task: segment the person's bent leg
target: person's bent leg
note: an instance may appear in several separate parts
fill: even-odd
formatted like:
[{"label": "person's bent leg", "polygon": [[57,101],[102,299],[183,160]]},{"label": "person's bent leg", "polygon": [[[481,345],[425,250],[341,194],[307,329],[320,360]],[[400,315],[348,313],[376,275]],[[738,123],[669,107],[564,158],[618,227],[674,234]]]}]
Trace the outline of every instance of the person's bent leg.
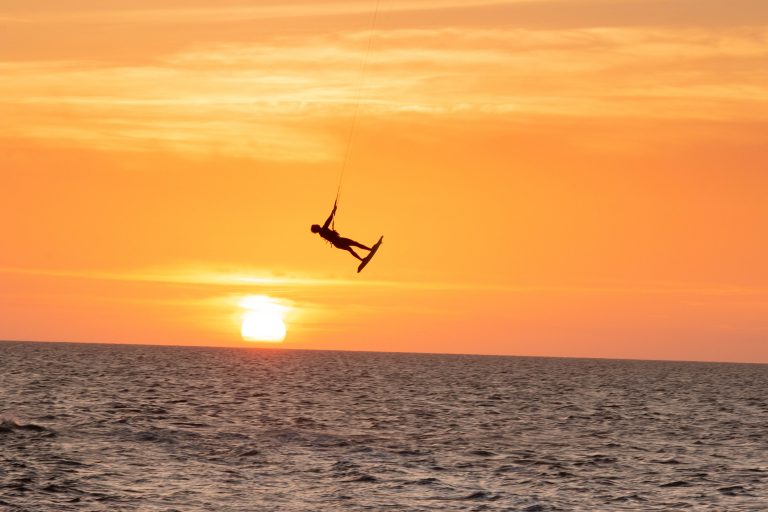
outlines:
[{"label": "person's bent leg", "polygon": [[351,247],[348,247],[347,250],[349,252],[357,259],[362,261],[364,259],[358,255]]}]

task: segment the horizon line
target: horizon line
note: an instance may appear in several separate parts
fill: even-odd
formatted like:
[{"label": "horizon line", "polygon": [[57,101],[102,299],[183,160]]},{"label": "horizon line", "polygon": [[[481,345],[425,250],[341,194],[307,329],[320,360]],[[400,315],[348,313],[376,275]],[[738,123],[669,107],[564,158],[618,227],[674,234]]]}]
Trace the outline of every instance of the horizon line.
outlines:
[{"label": "horizon line", "polygon": [[[178,344],[174,343],[166,344],[140,342],[96,341],[32,340],[0,339],[0,343],[39,343],[89,345],[112,345],[123,346],[156,347],[219,349],[290,351],[333,352],[381,354],[398,354],[452,356],[483,357],[531,358],[548,359],[563,359],[586,360],[675,363],[708,364],[731,364],[768,366],[768,361],[763,362],[708,360],[664,359],[651,359],[596,356],[568,356],[508,354],[486,353],[440,352],[414,352],[374,350],[328,349],[294,348],[279,346],[281,343],[260,344],[256,342],[243,342],[243,346],[229,345],[212,345]],[[254,345],[249,347],[246,343]]]}]

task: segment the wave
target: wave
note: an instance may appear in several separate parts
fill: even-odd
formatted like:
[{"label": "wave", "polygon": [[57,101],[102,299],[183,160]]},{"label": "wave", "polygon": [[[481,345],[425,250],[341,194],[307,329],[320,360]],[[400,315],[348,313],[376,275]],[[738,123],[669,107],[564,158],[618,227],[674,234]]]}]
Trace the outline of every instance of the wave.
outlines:
[{"label": "wave", "polygon": [[54,431],[44,426],[33,423],[27,423],[12,415],[3,414],[5,415],[0,415],[0,433],[9,433],[17,431],[42,432],[54,434]]}]

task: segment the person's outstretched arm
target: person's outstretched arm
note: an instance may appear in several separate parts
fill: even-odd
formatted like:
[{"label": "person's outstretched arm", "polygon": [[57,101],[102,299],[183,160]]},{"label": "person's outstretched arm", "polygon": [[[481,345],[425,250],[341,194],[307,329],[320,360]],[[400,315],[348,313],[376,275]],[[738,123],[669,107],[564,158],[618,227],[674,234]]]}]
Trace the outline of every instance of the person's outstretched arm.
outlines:
[{"label": "person's outstretched arm", "polygon": [[331,213],[325,222],[323,226],[323,229],[328,229],[335,215],[337,209],[337,205],[335,202]]}]

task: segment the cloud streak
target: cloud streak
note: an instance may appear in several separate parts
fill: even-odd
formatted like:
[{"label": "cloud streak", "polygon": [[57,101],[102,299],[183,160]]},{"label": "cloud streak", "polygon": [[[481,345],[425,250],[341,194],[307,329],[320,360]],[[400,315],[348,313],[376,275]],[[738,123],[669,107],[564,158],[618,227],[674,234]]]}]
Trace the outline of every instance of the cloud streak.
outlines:
[{"label": "cloud streak", "polygon": [[307,36],[257,44],[227,43],[204,44],[153,60],[153,64],[124,66],[71,61],[1,63],[0,112],[11,135],[81,144],[99,149],[140,151],[162,149],[190,154],[223,151],[238,156],[269,160],[327,161],[339,158],[344,138],[343,124],[347,123],[360,90],[364,117],[398,116],[402,113],[459,118],[522,118],[534,116],[733,120],[751,120],[768,118],[768,78],[764,29],[703,30],[625,29],[610,28],[567,30],[453,29],[389,30],[377,32],[364,79],[361,73],[368,33],[360,32]]},{"label": "cloud streak", "polygon": [[[712,26],[755,25],[768,21],[768,7],[760,0],[678,0],[671,2],[664,0],[523,0],[497,1],[429,0],[409,1],[384,0],[380,8],[396,28],[445,25],[458,27],[500,25],[545,28],[561,28],[619,26]],[[157,7],[157,2],[137,1],[106,4],[102,2],[81,2],[78,9],[61,10],[61,3],[35,2],[34,9],[20,2],[5,9],[7,13],[0,21],[7,23],[43,24],[60,23],[103,24],[174,24],[227,23],[259,20],[336,18],[348,23],[351,16],[371,14],[375,3],[329,1],[261,2],[257,5],[245,5],[241,2],[219,2],[215,8],[203,2]]]},{"label": "cloud streak", "polygon": [[685,283],[653,283],[618,286],[571,286],[495,284],[448,282],[389,281],[324,277],[302,274],[285,274],[277,275],[271,272],[250,269],[218,270],[202,267],[178,265],[168,269],[150,269],[132,272],[86,272],[43,269],[0,267],[0,275],[35,278],[39,277],[99,281],[132,282],[137,283],[198,286],[234,290],[251,290],[260,288],[299,289],[327,288],[338,289],[349,288],[391,290],[411,290],[457,292],[468,291],[495,293],[550,294],[586,294],[710,296],[727,296],[762,299],[768,294],[768,288],[757,286],[719,286]]}]

